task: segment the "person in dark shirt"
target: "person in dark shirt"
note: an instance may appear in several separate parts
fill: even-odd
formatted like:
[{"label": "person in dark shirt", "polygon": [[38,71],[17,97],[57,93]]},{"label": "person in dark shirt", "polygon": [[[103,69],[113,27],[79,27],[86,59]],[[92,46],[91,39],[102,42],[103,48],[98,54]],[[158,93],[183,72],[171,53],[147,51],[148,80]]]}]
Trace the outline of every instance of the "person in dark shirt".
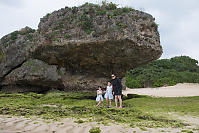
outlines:
[{"label": "person in dark shirt", "polygon": [[118,78],[113,74],[111,75],[112,79],[111,83],[113,87],[113,91],[115,98],[115,107],[118,107],[118,103],[117,105],[118,101],[119,98],[120,104],[119,108],[122,108],[122,97],[121,99],[122,91],[122,87],[121,80]]}]

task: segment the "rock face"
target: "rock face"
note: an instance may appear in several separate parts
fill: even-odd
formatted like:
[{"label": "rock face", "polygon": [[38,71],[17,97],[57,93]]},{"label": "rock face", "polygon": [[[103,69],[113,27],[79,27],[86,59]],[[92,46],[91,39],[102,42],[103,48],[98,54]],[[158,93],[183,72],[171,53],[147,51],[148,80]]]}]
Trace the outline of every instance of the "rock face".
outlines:
[{"label": "rock face", "polygon": [[[2,88],[10,88],[7,86],[17,86],[28,85],[35,88],[35,86],[43,88],[60,88],[66,90],[94,90],[99,84],[104,86],[112,73],[116,74],[120,78],[124,77],[127,70],[131,69],[157,59],[161,56],[162,52],[158,30],[158,27],[152,16],[146,13],[129,8],[117,8],[115,4],[111,3],[105,4],[101,6],[87,3],[79,7],[64,8],[47,15],[41,19],[38,30],[34,33],[30,33],[31,29],[26,28],[18,32],[14,41],[10,42],[11,39],[10,34],[2,38],[0,43],[0,50],[1,54],[0,59],[0,77],[2,81]],[[31,61],[35,62],[41,70],[36,73],[33,70],[32,65],[28,66],[26,64]],[[43,70],[44,65],[48,69],[44,72]],[[59,75],[58,71],[62,70],[62,75]],[[7,40],[6,43],[2,41]]]},{"label": "rock face", "polygon": [[29,59],[20,67],[14,70],[7,76],[5,78],[2,84],[3,88],[3,91],[7,92],[11,92],[14,90],[18,92],[31,91],[35,91],[39,92],[44,91],[50,89],[49,87],[56,89],[64,88],[64,87],[61,81],[61,78],[64,73],[64,70],[58,70],[57,66],[53,65],[49,65],[42,61],[35,59]]},{"label": "rock face", "polygon": [[0,81],[8,74],[14,69],[18,67],[24,63],[27,59],[29,54],[29,52],[28,52],[30,48],[33,44],[32,40],[33,36],[34,30],[28,27],[24,27],[26,28],[21,29],[21,31],[16,31],[1,38],[0,43]]}]

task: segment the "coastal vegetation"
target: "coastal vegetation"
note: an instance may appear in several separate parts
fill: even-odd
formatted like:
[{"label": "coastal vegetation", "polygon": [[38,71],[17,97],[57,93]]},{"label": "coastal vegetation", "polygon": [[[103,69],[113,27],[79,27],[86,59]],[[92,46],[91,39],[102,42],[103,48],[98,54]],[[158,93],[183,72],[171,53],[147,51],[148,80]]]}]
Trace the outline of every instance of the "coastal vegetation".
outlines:
[{"label": "coastal vegetation", "polygon": [[49,92],[45,94],[29,93],[14,93],[12,94],[0,93],[0,115],[12,115],[19,116],[30,117],[36,116],[43,119],[51,119],[56,121],[65,118],[74,118],[78,119],[75,122],[80,124],[86,122],[96,122],[100,124],[108,125],[111,123],[125,123],[132,127],[149,128],[158,128],[165,127],[182,128],[189,125],[179,120],[173,118],[169,113],[170,112],[174,114],[195,116],[199,116],[198,110],[199,108],[199,97],[170,98],[156,98],[147,96],[135,95],[128,95],[128,97],[123,97],[124,101],[123,103],[124,109],[119,109],[114,107],[110,108],[106,108],[105,101],[102,107],[96,107],[95,94],[93,93],[80,93],[68,92],[56,91],[54,92]]},{"label": "coastal vegetation", "polygon": [[199,83],[199,70],[198,61],[187,56],[178,56],[170,59],[162,59],[154,61],[144,66],[136,68],[127,72],[126,77],[127,82],[126,83],[127,87],[132,88],[154,87],[169,86],[175,85],[178,83]]}]

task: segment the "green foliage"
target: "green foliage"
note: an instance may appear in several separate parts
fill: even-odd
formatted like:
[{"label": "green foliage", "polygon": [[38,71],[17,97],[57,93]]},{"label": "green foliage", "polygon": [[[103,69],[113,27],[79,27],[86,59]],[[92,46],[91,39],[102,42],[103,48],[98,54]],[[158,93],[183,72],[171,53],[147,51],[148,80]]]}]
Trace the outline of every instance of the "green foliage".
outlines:
[{"label": "green foliage", "polygon": [[199,70],[198,61],[187,56],[178,56],[180,57],[176,57],[169,59],[163,59],[154,61],[142,67],[139,67],[129,71],[126,76],[127,80],[126,85],[131,88],[151,87],[160,87],[166,85],[174,85],[178,83],[185,83],[183,82],[192,83],[199,83]]},{"label": "green foliage", "polygon": [[136,80],[131,79],[131,77],[127,76],[126,79],[126,86],[133,88],[141,88],[142,87],[141,82],[142,81]]},{"label": "green foliage", "polygon": [[107,11],[108,10],[101,10],[96,13],[98,15],[105,15]]},{"label": "green foliage", "polygon": [[166,127],[182,127],[187,125],[175,119],[164,116],[168,116],[168,112],[173,112],[191,115],[198,115],[199,97],[181,98],[155,98],[143,96],[132,96],[131,95],[132,99],[128,99],[123,101],[124,109],[112,108],[105,108],[107,102],[103,102],[103,107],[95,107],[96,103],[95,99],[96,93],[83,92],[79,93],[68,93],[60,91],[55,92],[49,92],[46,94],[26,93],[28,94],[16,93],[10,94],[0,93],[0,115],[12,115],[23,116],[28,117],[35,116],[39,117],[43,119],[49,119],[58,120],[64,118],[76,118],[76,123],[91,122],[98,122],[106,125],[111,122],[124,123],[131,123],[131,126],[137,126],[141,128]]},{"label": "green foliage", "polygon": [[21,33],[19,31],[15,31],[11,33],[11,40],[16,40],[18,35]]},{"label": "green foliage", "polygon": [[66,34],[65,37],[67,39],[69,39],[71,37],[70,34]]},{"label": "green foliage", "polygon": [[123,7],[122,10],[123,12],[127,13],[131,11],[135,11],[131,8],[127,7]]},{"label": "green foliage", "polygon": [[99,8],[101,6],[99,4],[95,4],[86,2],[86,3],[81,6],[82,7],[88,7],[86,6],[91,7]]},{"label": "green foliage", "polygon": [[52,39],[53,38],[56,36],[57,32],[52,32],[48,34],[48,37]]},{"label": "green foliage", "polygon": [[85,122],[84,121],[80,119],[73,122],[80,124]]},{"label": "green foliage", "polygon": [[50,13],[47,13],[45,17],[48,19],[50,15]]},{"label": "green foliage", "polygon": [[157,30],[158,30],[159,24],[158,24],[154,22],[155,23],[152,23],[151,27],[153,27]]},{"label": "green foliage", "polygon": [[114,16],[122,15],[123,13],[123,11],[119,9],[115,9],[112,11]]},{"label": "green foliage", "polygon": [[181,130],[181,132],[188,133],[193,133],[193,131],[189,130]]},{"label": "green foliage", "polygon": [[4,58],[2,57],[5,57],[5,53],[1,53],[0,56],[0,60]]},{"label": "green foliage", "polygon": [[100,127],[94,127],[90,129],[89,132],[90,133],[101,133]]},{"label": "green foliage", "polygon": [[128,26],[126,24],[122,24],[120,21],[116,21],[117,29],[120,30],[123,28],[126,28]]},{"label": "green foliage", "polygon": [[91,17],[89,17],[85,14],[84,14],[82,15],[81,15],[79,19],[80,23],[79,24],[84,31],[89,34],[92,32],[93,25],[93,21]]},{"label": "green foliage", "polygon": [[[154,82],[153,87],[161,87],[165,85],[171,86],[176,85],[176,82],[170,78],[166,77],[162,77],[164,78],[156,79],[158,80]],[[139,88],[139,87],[138,86],[138,88]]]},{"label": "green foliage", "polygon": [[33,41],[33,34],[28,34],[26,35],[29,40],[32,41]]},{"label": "green foliage", "polygon": [[109,3],[103,3],[103,4],[107,10],[112,10],[117,9],[117,4],[115,4],[111,2]]}]

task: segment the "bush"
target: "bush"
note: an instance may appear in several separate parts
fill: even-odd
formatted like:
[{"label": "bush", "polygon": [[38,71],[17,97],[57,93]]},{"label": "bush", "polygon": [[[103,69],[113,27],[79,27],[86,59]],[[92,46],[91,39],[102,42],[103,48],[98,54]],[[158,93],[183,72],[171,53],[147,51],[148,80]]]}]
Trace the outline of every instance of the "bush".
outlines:
[{"label": "bush", "polygon": [[90,129],[89,132],[90,133],[101,133],[101,131],[99,127],[94,127]]},{"label": "bush", "polygon": [[163,59],[154,61],[145,66],[139,67],[129,71],[126,75],[127,79],[126,83],[127,87],[133,88],[146,87],[160,87],[166,85],[174,85],[178,83],[185,83],[183,82],[190,83],[199,83],[199,70],[198,61],[187,56],[178,56],[180,57],[176,57],[169,59]]},{"label": "bush", "polygon": [[93,26],[93,22],[92,18],[90,18],[85,14],[83,14],[79,19],[80,23],[79,24],[83,30],[87,33],[91,33],[92,31]]},{"label": "bush", "polygon": [[166,85],[173,86],[171,85],[176,85],[176,82],[173,80],[167,77],[163,77],[165,78],[158,79],[158,80],[154,82],[153,87],[160,87]]},{"label": "bush", "polygon": [[130,77],[126,77],[126,86],[130,88],[139,88],[143,87],[140,81],[138,80],[131,80],[131,78]]},{"label": "bush", "polygon": [[99,11],[98,10],[97,15],[105,15],[107,11],[108,10],[101,10],[103,11]]},{"label": "bush", "polygon": [[18,35],[19,35],[19,31],[15,31],[11,33],[11,40],[16,40]]},{"label": "bush", "polygon": [[107,3],[103,2],[103,7],[104,5],[107,10],[112,10],[117,9],[117,4],[111,3],[113,2]]}]

